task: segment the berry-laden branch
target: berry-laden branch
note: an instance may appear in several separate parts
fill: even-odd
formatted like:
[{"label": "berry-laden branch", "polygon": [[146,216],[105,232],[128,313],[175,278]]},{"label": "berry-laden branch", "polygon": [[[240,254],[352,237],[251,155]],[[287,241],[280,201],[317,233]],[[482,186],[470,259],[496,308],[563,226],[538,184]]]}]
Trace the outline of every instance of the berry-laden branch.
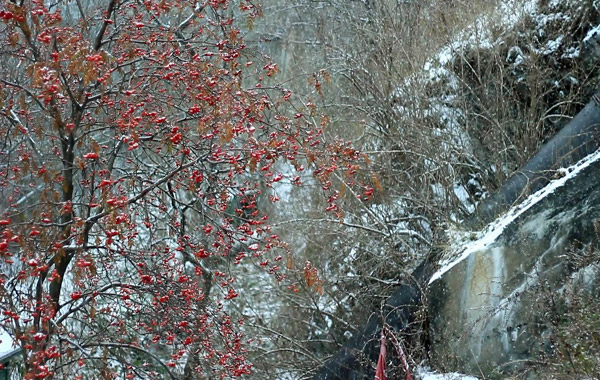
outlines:
[{"label": "berry-laden branch", "polygon": [[[1,326],[22,350],[25,378],[185,378],[205,375],[227,377],[244,375],[250,372],[242,316],[233,305],[243,288],[238,279],[247,272],[238,268],[254,265],[281,282],[287,278],[277,263],[289,249],[271,230],[263,199],[281,205],[269,190],[282,180],[301,186],[299,172],[311,169],[329,196],[329,209],[341,216],[328,176],[339,168],[355,167],[360,158],[345,146],[324,141],[321,128],[299,114],[287,115],[291,93],[261,84],[275,75],[278,66],[268,61],[261,70],[252,65],[239,25],[260,15],[260,8],[244,0],[239,11],[231,12],[232,2],[226,1],[63,1],[48,2],[34,0],[18,3],[2,0],[0,4],[0,211],[0,257],[3,273],[0,282]],[[290,163],[285,175],[274,170]],[[349,187],[354,181],[346,174]]]}]

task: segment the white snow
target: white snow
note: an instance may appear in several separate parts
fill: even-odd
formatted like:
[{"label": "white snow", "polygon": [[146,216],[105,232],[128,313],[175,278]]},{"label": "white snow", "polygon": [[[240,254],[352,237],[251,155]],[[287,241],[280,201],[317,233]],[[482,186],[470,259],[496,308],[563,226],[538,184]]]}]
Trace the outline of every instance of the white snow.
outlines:
[{"label": "white snow", "polygon": [[454,249],[456,253],[462,252],[458,257],[447,262],[441,262],[441,267],[430,279],[429,284],[439,279],[444,274],[469,256],[473,253],[483,250],[492,244],[501,235],[505,228],[521,215],[547,196],[563,185],[570,179],[574,177],[591,164],[600,159],[600,150],[594,153],[589,155],[575,164],[561,171],[566,175],[561,178],[552,181],[546,186],[530,196],[520,204],[512,208],[504,215],[497,219],[476,235],[476,240],[463,244]]},{"label": "white snow", "polygon": [[421,380],[478,380],[478,378],[466,375],[459,374],[457,373],[452,373],[440,374],[428,373],[430,374],[425,374],[425,376],[421,377]]},{"label": "white snow", "polygon": [[583,43],[585,43],[590,40],[596,36],[596,34],[600,33],[600,25],[597,25],[597,26],[588,31],[588,32],[584,38],[583,41]]},{"label": "white snow", "polygon": [[[492,41],[490,24],[500,19],[502,30],[511,30],[526,14],[533,15],[537,10],[537,1],[533,0],[510,0],[501,3],[496,10],[477,19],[474,23],[458,33],[453,42],[443,48],[437,55],[435,61],[441,65],[445,65],[453,61],[456,55],[453,53],[464,50],[467,47],[478,47],[484,49],[491,48],[501,41]],[[425,67],[426,72],[428,67],[432,67],[430,62]]]},{"label": "white snow", "polygon": [[468,192],[466,188],[463,186],[455,182],[454,187],[454,193],[461,203],[466,209],[469,213],[470,213],[474,212],[475,208],[475,207],[471,201],[470,202],[470,197]]},{"label": "white snow", "polygon": [[[445,66],[450,64],[468,48],[473,47],[484,49],[489,49],[505,42],[502,38],[492,39],[491,25],[499,26],[504,31],[512,29],[526,15],[535,15],[537,11],[537,0],[508,0],[502,2],[495,10],[480,17],[455,35],[451,41],[425,62],[422,69],[407,77],[394,93],[393,98],[406,98],[404,89],[416,85],[421,86],[424,80],[435,83],[445,79],[450,89],[459,86],[456,78]],[[397,112],[403,112],[402,106],[398,106]]]},{"label": "white snow", "polygon": [[2,357],[12,352],[16,349],[14,346],[14,342],[12,338],[8,333],[1,329],[0,334],[0,357]]},{"label": "white snow", "polygon": [[423,377],[421,377],[421,380],[478,380],[478,378],[466,375],[459,374],[457,373],[435,374],[429,373],[431,374],[427,374]]},{"label": "white snow", "polygon": [[564,35],[560,35],[555,39],[548,41],[545,46],[540,52],[541,54],[545,55],[549,55],[555,53],[560,47],[563,41],[564,37]]},{"label": "white snow", "polygon": [[439,374],[434,372],[430,372],[429,368],[425,367],[420,367],[420,365],[417,369],[417,378],[421,380],[480,380],[477,378],[472,376],[456,373],[449,373]]}]

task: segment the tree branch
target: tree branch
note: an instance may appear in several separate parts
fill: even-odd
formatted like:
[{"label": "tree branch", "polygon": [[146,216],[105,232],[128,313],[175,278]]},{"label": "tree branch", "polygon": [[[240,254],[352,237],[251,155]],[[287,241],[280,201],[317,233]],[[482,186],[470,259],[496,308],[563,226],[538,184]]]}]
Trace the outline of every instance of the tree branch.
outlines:
[{"label": "tree branch", "polygon": [[167,365],[158,357],[144,348],[132,344],[122,343],[109,343],[99,342],[97,343],[89,343],[82,346],[83,348],[94,347],[122,348],[134,350],[142,353],[150,357],[160,364],[165,370],[171,379],[177,379],[177,377],[172,373]]},{"label": "tree branch", "polygon": [[102,39],[106,31],[107,27],[109,24],[109,20],[112,15],[113,12],[116,4],[116,0],[110,0],[109,4],[108,5],[105,17],[102,25],[96,36],[93,46],[94,51],[98,51],[102,45]]},{"label": "tree branch", "polygon": [[[127,200],[123,205],[129,205],[135,203],[146,196],[149,192],[168,181],[180,172],[198,163],[202,159],[208,157],[205,155],[184,165],[182,165],[172,171],[157,181],[151,184],[145,188],[137,195]],[[103,211],[87,219],[85,223],[89,222],[94,223],[103,217],[109,214],[109,211]]]}]

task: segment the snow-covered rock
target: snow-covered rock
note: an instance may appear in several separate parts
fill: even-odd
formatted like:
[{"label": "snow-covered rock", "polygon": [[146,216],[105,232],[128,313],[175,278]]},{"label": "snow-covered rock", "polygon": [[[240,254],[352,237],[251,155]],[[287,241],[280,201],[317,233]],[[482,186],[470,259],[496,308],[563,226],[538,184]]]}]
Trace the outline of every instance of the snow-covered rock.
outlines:
[{"label": "snow-covered rock", "polygon": [[582,247],[585,253],[600,249],[599,229],[600,223],[600,179],[597,174],[600,167],[600,151],[596,151],[579,162],[561,171],[559,177],[496,220],[480,232],[468,234],[451,248],[457,255],[445,263],[431,279],[429,295],[434,363],[459,363],[452,369],[472,374],[504,373],[519,369],[519,365],[535,360],[535,354],[549,347],[547,327],[540,323],[534,311],[539,288],[543,287],[559,291],[575,281],[583,288],[595,289],[598,285],[597,268],[585,267],[598,263],[574,262],[570,257],[577,254],[574,247]]}]

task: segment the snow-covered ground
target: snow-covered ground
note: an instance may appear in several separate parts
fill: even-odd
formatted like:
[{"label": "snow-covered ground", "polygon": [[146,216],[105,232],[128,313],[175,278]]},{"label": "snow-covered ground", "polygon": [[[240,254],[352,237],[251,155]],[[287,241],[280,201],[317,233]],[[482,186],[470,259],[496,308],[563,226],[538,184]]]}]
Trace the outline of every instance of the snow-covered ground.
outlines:
[{"label": "snow-covered ground", "polygon": [[424,375],[422,374],[421,380],[478,380],[478,378],[466,375],[455,373],[438,374],[434,373],[425,373]]},{"label": "snow-covered ground", "polygon": [[492,244],[501,235],[505,228],[521,215],[547,196],[576,176],[587,167],[600,159],[600,149],[594,153],[584,158],[575,164],[562,170],[564,176],[558,179],[551,181],[548,185],[531,195],[524,201],[511,209],[505,214],[494,221],[483,230],[476,234],[475,239],[471,241],[462,240],[450,247],[454,258],[440,263],[441,268],[430,278],[429,285],[435,281],[474,252],[483,250]]},{"label": "snow-covered ground", "polygon": [[421,380],[480,380],[475,377],[457,373],[446,373],[442,374],[431,372],[429,368],[425,367],[418,367],[417,370],[416,377]]}]

